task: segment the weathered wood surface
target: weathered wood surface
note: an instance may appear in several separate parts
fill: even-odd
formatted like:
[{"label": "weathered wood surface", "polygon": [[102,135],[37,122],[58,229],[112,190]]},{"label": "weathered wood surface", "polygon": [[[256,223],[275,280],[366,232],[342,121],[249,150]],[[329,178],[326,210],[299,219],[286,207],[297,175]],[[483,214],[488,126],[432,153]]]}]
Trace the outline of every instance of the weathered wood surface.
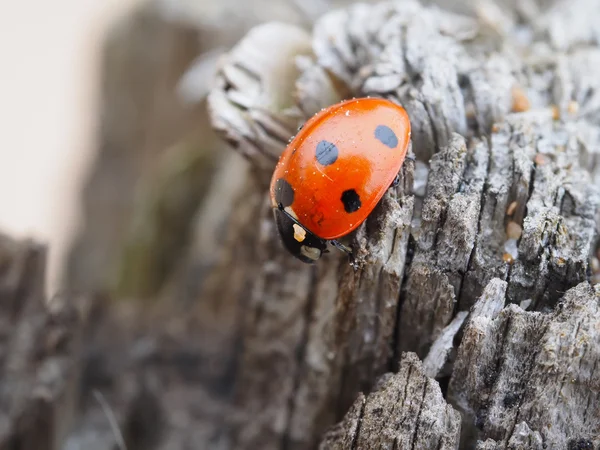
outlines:
[{"label": "weathered wood surface", "polygon": [[423,370],[422,363],[414,353],[408,353],[403,355],[400,361],[398,373],[383,377],[368,396],[360,394],[341,423],[326,433],[320,444],[320,449],[327,450],[387,448],[408,449],[437,449],[444,450],[457,448],[460,438],[460,414],[445,402],[437,382],[426,376]]},{"label": "weathered wood surface", "polygon": [[[411,1],[358,4],[320,16],[313,29],[273,22],[256,27],[222,59],[208,103],[213,128],[242,155],[224,154],[206,131],[206,116],[176,96],[181,74],[207,38],[193,23],[213,24],[209,15],[165,20],[154,2],[117,28],[107,47],[106,92],[99,154],[83,196],[85,221],[71,256],[67,286],[89,292],[96,302],[82,340],[79,318],[61,301],[43,305],[42,250],[34,245],[0,239],[0,449],[115,450],[122,439],[128,450],[369,448],[596,449],[600,447],[599,295],[600,263],[596,256],[600,206],[600,96],[599,3],[595,1],[439,1],[436,9]],[[276,235],[265,187],[276,158],[300,124],[321,108],[344,98],[364,95],[383,96],[406,106],[413,125],[412,148],[398,187],[389,190],[370,218],[350,239],[360,263],[354,269],[340,252],[329,253],[315,266],[306,266],[287,255]],[[194,93],[194,74],[187,74],[185,100],[204,99],[206,84]],[[72,403],[73,388],[81,386],[80,403]],[[122,283],[112,290],[116,270]],[[134,296],[155,302],[129,302]]]},{"label": "weathered wood surface", "polygon": [[600,292],[585,281],[565,293],[553,311],[545,313],[534,311],[528,312],[513,304],[504,307],[507,292],[507,283],[496,278],[490,282],[469,318],[457,355],[448,394],[452,404],[460,408],[464,414],[463,429],[465,444],[471,446],[479,436],[479,447],[487,449],[510,448],[519,445],[534,449],[551,448],[596,448],[600,443],[600,376],[598,369],[600,358]]},{"label": "weathered wood surface", "polygon": [[[323,16],[310,35],[292,26],[271,23],[254,29],[223,61],[208,102],[214,126],[256,169],[256,190],[242,193],[253,198],[260,215],[251,222],[238,223],[240,239],[230,241],[246,257],[223,266],[223,271],[236,273],[236,284],[247,286],[248,295],[238,294],[235,301],[241,322],[231,328],[237,344],[230,354],[236,368],[232,383],[232,403],[241,416],[226,429],[233,448],[312,448],[329,425],[343,418],[361,391],[366,396],[381,375],[399,370],[398,355],[413,351],[426,362],[427,373],[445,384],[450,376],[462,383],[455,370],[477,349],[472,378],[486,357],[510,366],[534,365],[514,381],[521,390],[544,371],[544,361],[532,359],[540,345],[534,332],[525,333],[521,350],[495,356],[490,343],[480,349],[459,346],[481,306],[475,307],[462,330],[460,321],[499,279],[504,283],[503,303],[527,305],[541,321],[551,321],[565,292],[593,278],[600,196],[597,168],[599,79],[585,75],[600,62],[600,54],[591,22],[584,15],[599,13],[593,2],[579,2],[574,10],[564,1],[551,6],[529,4],[535,12],[507,9],[491,23],[490,6],[471,9],[472,18],[409,2],[385,2],[375,5],[356,5]],[[357,231],[351,242],[359,257],[359,268],[352,269],[342,255],[331,253],[314,268],[292,260],[279,244],[268,209],[265,188],[274,159],[300,123],[320,108],[343,97],[380,95],[405,105],[413,125],[412,151],[417,159],[406,163],[400,187],[389,191],[368,222]],[[534,406],[546,401],[533,392],[527,406],[513,405],[519,418],[498,424],[489,416],[464,414],[461,427],[466,436],[481,428],[474,439],[461,444],[506,448],[523,442],[524,422],[549,448],[584,439],[598,446],[599,412],[595,355],[584,353],[588,381],[568,403],[554,403],[549,412]],[[489,378],[487,391],[475,382],[463,386],[471,397],[467,406],[449,402],[467,412],[486,410],[486,398],[496,399],[511,394],[501,378]],[[233,285],[214,290],[211,297],[228,304]],[[546,423],[564,415],[564,423],[586,423],[587,435],[578,424],[550,429]],[[355,406],[342,426],[349,430],[360,414]],[[590,327],[597,336],[598,317],[592,316]],[[565,336],[567,349],[575,345],[572,333]],[[587,408],[574,408],[584,395]],[[586,302],[579,290],[569,295]],[[557,373],[567,374],[565,366],[556,366]],[[507,305],[502,318],[516,309]],[[576,21],[581,21],[581,28],[573,35]],[[303,42],[312,44],[309,55]],[[492,333],[486,342],[496,342]]]},{"label": "weathered wood surface", "polygon": [[57,297],[46,303],[44,287],[46,259],[46,247],[31,241],[18,241],[0,233],[0,449],[57,450],[61,449],[75,414],[79,371],[79,356],[81,341],[81,312],[63,298]]}]

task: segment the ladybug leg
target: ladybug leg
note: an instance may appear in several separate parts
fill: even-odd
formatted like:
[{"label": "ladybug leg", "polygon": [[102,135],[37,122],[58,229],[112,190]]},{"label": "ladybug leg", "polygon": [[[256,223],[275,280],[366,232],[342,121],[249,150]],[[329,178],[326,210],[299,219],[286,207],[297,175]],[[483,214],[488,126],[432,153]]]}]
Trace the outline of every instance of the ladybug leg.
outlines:
[{"label": "ladybug leg", "polygon": [[340,250],[344,252],[349,256],[350,262],[353,266],[354,262],[354,256],[351,248],[348,247],[336,240],[330,240],[331,244]]},{"label": "ladybug leg", "polygon": [[[399,172],[398,172],[391,185],[391,187],[397,187],[400,182],[401,176],[401,170],[402,170],[401,168]],[[412,155],[410,156],[406,155],[405,160],[409,160],[414,162],[416,159]]]},{"label": "ladybug leg", "polygon": [[348,247],[336,240],[331,240],[330,243],[340,250],[345,252],[349,254],[352,254],[352,250]]}]

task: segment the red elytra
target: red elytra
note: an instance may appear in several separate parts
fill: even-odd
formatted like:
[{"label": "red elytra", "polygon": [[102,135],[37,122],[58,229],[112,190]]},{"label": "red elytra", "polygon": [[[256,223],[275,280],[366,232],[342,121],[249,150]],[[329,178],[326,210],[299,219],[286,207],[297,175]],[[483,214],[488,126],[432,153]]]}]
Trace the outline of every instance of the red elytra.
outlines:
[{"label": "red elytra", "polygon": [[308,120],[283,152],[273,174],[270,191],[278,230],[285,247],[295,256],[309,264],[319,259],[328,242],[349,251],[335,240],[344,236],[357,228],[369,215],[395,179],[405,159],[411,133],[409,117],[404,108],[390,101],[379,98],[359,98],[341,102],[324,109]]}]

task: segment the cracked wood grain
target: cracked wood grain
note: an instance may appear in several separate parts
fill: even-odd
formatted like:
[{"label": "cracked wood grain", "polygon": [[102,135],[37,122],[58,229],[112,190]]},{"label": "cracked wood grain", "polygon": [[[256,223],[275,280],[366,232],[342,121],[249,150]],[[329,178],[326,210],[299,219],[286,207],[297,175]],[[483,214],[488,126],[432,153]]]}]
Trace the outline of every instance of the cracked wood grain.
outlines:
[{"label": "cracked wood grain", "polygon": [[[246,254],[247,264],[254,264],[255,271],[243,273],[243,285],[248,286],[243,307],[238,366],[233,392],[234,401],[245,420],[231,425],[235,439],[234,448],[303,448],[314,444],[324,430],[341,417],[354,400],[357,391],[370,384],[371,379],[386,372],[394,350],[390,343],[394,336],[398,292],[402,277],[401,264],[408,241],[408,233],[404,230],[410,222],[413,198],[404,192],[410,182],[410,164],[397,190],[388,192],[382,204],[355,237],[364,245],[366,262],[358,270],[349,265],[345,255],[333,253],[325,256],[326,265],[309,266],[288,257],[279,245],[271,247],[275,233],[270,204],[266,198],[262,205],[260,232],[253,251]],[[380,231],[370,236],[365,232],[367,228]],[[372,272],[380,276],[374,279]]]},{"label": "cracked wood grain", "polygon": [[433,448],[443,450],[458,449],[461,423],[459,413],[445,402],[437,382],[425,375],[421,361],[414,353],[407,353],[402,355],[397,373],[384,376],[369,395],[360,394],[342,421],[326,433],[318,448],[322,450],[353,450],[377,448],[390,449],[405,449],[424,450]]},{"label": "cracked wood grain", "polygon": [[[357,446],[367,401],[379,375],[400,369],[398,356],[411,351],[425,361],[428,375],[460,380],[457,369],[473,348],[458,356],[457,348],[478,316],[516,310],[514,304],[528,305],[533,314],[552,314],[566,291],[589,279],[596,247],[600,198],[596,158],[600,140],[597,100],[598,79],[587,75],[600,54],[588,34],[580,38],[556,35],[548,42],[548,15],[558,21],[561,6],[536,5],[537,13],[515,6],[500,27],[486,22],[488,11],[478,10],[471,18],[411,1],[353,5],[324,15],[315,25],[309,45],[298,31],[280,24],[259,26],[231,52],[217,76],[217,86],[208,98],[216,130],[253,164],[258,184],[247,193],[260,211],[259,218],[230,227],[231,245],[244,247],[242,259],[223,266],[222,281],[232,269],[239,283],[233,309],[243,325],[236,328],[232,401],[240,414],[227,430],[235,448],[295,449],[314,448],[323,432],[350,411],[342,426],[352,437],[342,448]],[[411,153],[417,158],[406,162],[400,187],[390,190],[364,225],[348,239],[360,262],[355,270],[340,255],[331,252],[314,269],[296,263],[283,251],[273,227],[264,188],[270,176],[268,155],[277,155],[302,121],[323,107],[345,97],[376,95],[401,103],[409,112],[413,129]],[[538,428],[527,434],[528,421],[519,419],[505,437],[500,433],[481,434],[478,446],[536,445],[544,434]],[[476,414],[462,419],[466,434],[488,419]],[[522,336],[524,346],[536,343],[543,331],[533,329]],[[286,50],[281,58],[259,46],[267,40]],[[212,298],[227,299],[233,287],[216,285]],[[472,384],[472,403],[481,401],[485,391]],[[502,291],[502,303],[489,305],[485,299],[494,298]],[[475,371],[484,365],[484,357],[472,360]],[[274,83],[277,73],[292,77]],[[532,33],[512,33],[519,26]],[[244,75],[247,65],[254,76]]]},{"label": "cracked wood grain", "polygon": [[506,282],[492,280],[481,300],[476,304],[459,347],[449,388],[449,400],[464,413],[463,428],[464,439],[469,442],[480,439],[479,449],[510,448],[518,443],[531,445],[527,448],[572,448],[573,443],[588,441],[591,449],[600,445],[600,412],[598,405],[600,386],[600,373],[598,366],[600,347],[600,293],[585,281],[567,291],[553,310],[548,312],[528,312],[513,304],[503,308],[506,294]]},{"label": "cracked wood grain", "polygon": [[[171,251],[182,266],[161,293],[162,304],[148,314],[132,305],[127,319],[97,318],[94,338],[87,342],[85,388],[103,386],[129,448],[167,450],[196,448],[282,450],[383,448],[586,449],[599,447],[600,408],[598,362],[600,327],[598,281],[600,274],[597,246],[600,210],[600,89],[599,12],[597,0],[496,0],[418,2],[407,0],[356,4],[321,15],[310,29],[275,21],[255,27],[221,59],[208,102],[213,129],[249,162],[250,170],[223,157],[225,168],[213,179],[188,258],[158,233],[157,264]],[[352,268],[343,254],[332,250],[315,266],[306,266],[285,253],[276,235],[266,189],[275,160],[298,127],[320,109],[347,97],[382,96],[405,106],[413,123],[410,156],[402,170],[400,184],[388,191],[370,217],[346,242],[356,251],[358,266]],[[0,239],[0,448],[60,448],[74,408],[71,401],[78,361],[72,345],[78,341],[80,324],[62,303],[42,303],[43,252],[37,245]],[[153,14],[139,16],[133,25],[145,36],[117,58],[138,56],[175,90],[175,78],[196,47],[197,29],[166,26]],[[152,107],[124,122],[107,115],[106,136],[115,136],[118,150],[130,134],[154,155],[173,139],[152,126],[158,117],[177,134],[195,122],[168,88],[153,119]],[[96,406],[80,421],[66,447],[106,450],[115,446],[114,432]],[[139,165],[108,171],[88,186],[91,200],[105,198],[98,186],[130,186]],[[104,285],[105,271],[71,263],[76,284],[95,290]],[[88,219],[82,236],[115,235],[119,227]],[[88,252],[76,251],[73,262],[88,254],[105,266],[112,246]],[[127,96],[111,95],[107,109],[118,111]],[[185,218],[192,214],[167,194],[167,203]],[[193,207],[196,188],[186,193],[167,182]],[[213,20],[201,13],[199,18],[179,17],[185,23]],[[287,9],[267,12],[269,17],[285,17]],[[140,34],[130,29],[111,40]],[[143,94],[141,106],[154,97]]]}]

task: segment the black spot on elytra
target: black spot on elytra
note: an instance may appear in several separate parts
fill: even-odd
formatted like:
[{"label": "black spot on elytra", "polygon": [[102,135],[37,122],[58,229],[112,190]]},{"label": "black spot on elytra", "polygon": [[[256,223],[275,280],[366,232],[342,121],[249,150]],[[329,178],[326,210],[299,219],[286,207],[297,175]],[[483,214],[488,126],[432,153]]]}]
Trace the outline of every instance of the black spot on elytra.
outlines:
[{"label": "black spot on elytra", "polygon": [[326,166],[333,164],[337,160],[338,156],[338,150],[334,143],[322,140],[317,144],[316,151],[316,156],[317,160],[321,165]]},{"label": "black spot on elytra", "polygon": [[285,207],[292,205],[294,198],[294,190],[292,186],[283,178],[279,178],[275,183],[274,192],[275,199],[278,204],[281,203]]},{"label": "black spot on elytra", "polygon": [[573,439],[569,441],[568,446],[568,450],[593,450],[593,442],[587,439]]},{"label": "black spot on elytra", "polygon": [[383,125],[378,125],[375,130],[375,137],[381,142],[385,145],[392,149],[397,147],[398,143],[398,139],[396,135],[390,127]]},{"label": "black spot on elytra", "polygon": [[343,192],[341,198],[342,203],[343,201],[345,211],[349,213],[355,212],[360,209],[361,205],[360,197],[354,189],[350,189]]}]

